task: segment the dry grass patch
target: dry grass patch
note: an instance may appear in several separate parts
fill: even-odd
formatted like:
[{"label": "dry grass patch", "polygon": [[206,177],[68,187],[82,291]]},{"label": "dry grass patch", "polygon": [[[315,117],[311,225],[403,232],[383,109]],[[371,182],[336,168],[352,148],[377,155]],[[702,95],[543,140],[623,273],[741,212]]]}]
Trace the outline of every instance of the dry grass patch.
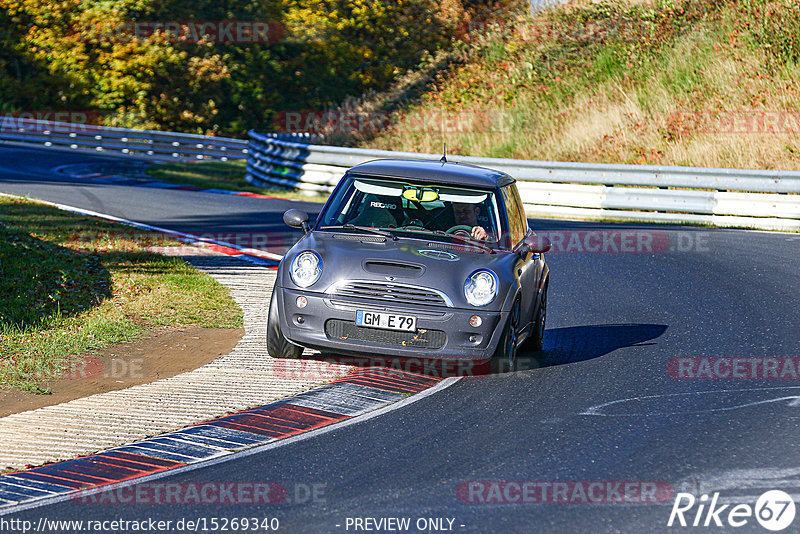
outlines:
[{"label": "dry grass patch", "polygon": [[[524,39],[506,27],[474,35],[462,48],[467,60],[436,77],[430,90],[399,112],[409,120],[395,121],[397,126],[361,142],[362,146],[438,153],[444,140],[452,151],[467,155],[549,160],[751,168],[797,169],[800,164],[800,72],[800,48],[795,13],[763,0],[731,1],[600,1],[575,1],[561,8],[547,11],[531,18],[521,12],[507,17],[538,29]],[[476,113],[502,118],[481,131],[457,131],[433,128],[422,132],[402,127],[404,123],[415,124],[414,117],[434,114],[453,115]],[[770,122],[770,114],[789,113],[788,125],[778,132],[741,125],[732,134],[719,118],[732,113],[742,124],[749,120]],[[776,16],[764,18],[763,9],[778,9]]]}]

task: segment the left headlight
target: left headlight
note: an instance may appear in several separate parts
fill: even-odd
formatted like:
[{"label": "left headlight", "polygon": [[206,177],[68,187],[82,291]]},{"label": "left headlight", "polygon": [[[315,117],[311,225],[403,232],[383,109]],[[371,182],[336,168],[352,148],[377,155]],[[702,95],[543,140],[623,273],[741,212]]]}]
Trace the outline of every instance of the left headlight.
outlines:
[{"label": "left headlight", "polygon": [[464,289],[465,296],[468,303],[474,306],[481,307],[490,304],[498,294],[499,284],[499,280],[496,274],[490,270],[478,270],[472,274],[466,279]]},{"label": "left headlight", "polygon": [[320,278],[323,267],[321,257],[314,251],[308,250],[297,254],[293,260],[290,267],[290,276],[293,282],[299,287],[304,288],[311,286]]}]

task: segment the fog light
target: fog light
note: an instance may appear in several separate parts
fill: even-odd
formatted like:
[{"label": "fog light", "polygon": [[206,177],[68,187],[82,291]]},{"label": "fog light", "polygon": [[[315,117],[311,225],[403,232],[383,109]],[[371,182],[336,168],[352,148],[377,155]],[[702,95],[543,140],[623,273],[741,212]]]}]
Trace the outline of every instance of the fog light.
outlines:
[{"label": "fog light", "polygon": [[307,298],[303,296],[299,296],[298,298],[297,296],[296,303],[297,307],[302,309],[303,308],[308,304]]},{"label": "fog light", "polygon": [[480,336],[474,334],[469,336],[469,342],[472,343],[478,343],[480,338]]},{"label": "fog light", "polygon": [[478,327],[482,324],[482,320],[479,316],[475,315],[474,315],[469,318],[469,324],[473,327]]},{"label": "fog light", "polygon": [[305,321],[303,316],[298,315],[297,317],[296,315],[296,319],[295,319],[298,324],[303,324],[304,322]]}]

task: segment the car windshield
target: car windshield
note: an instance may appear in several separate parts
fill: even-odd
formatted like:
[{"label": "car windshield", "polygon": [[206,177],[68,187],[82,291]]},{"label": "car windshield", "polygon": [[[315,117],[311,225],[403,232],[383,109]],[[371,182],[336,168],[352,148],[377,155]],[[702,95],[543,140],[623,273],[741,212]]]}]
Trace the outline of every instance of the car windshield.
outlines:
[{"label": "car windshield", "polygon": [[451,236],[478,240],[490,246],[498,245],[502,237],[497,199],[493,191],[396,180],[367,178],[351,176],[338,190],[325,210],[320,216],[320,229],[350,225],[388,230],[395,234],[428,234],[426,238]]}]

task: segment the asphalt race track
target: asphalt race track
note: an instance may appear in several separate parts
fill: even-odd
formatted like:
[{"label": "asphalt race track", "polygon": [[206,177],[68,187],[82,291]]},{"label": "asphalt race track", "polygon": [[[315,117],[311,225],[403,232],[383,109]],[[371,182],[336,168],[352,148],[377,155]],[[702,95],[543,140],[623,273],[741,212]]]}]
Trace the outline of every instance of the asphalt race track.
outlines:
[{"label": "asphalt race track", "polygon": [[[531,356],[529,371],[464,378],[450,387],[378,417],[211,466],[168,476],[157,482],[280,483],[286,488],[286,498],[275,504],[96,504],[70,500],[3,517],[28,519],[181,520],[277,517],[281,532],[357,532],[355,518],[410,517],[411,532],[433,532],[432,522],[417,530],[417,519],[440,518],[456,532],[766,532],[752,516],[742,528],[666,527],[676,491],[695,495],[719,493],[719,503],[751,503],[766,490],[781,489],[797,499],[800,494],[800,381],[786,371],[787,357],[800,357],[800,234],[532,220],[532,228],[563,239],[558,251],[547,255],[552,277],[544,353]],[[290,246],[291,236],[279,220],[291,202],[91,183],[54,174],[52,167],[93,159],[81,153],[0,147],[0,192],[27,195],[185,232],[273,232],[287,241],[270,250]],[[572,493],[576,486],[588,487],[590,482],[601,482],[603,489],[622,481],[657,490],[655,502],[621,502],[606,490],[600,502],[586,503]],[[636,232],[661,245],[627,252],[587,252],[587,232],[612,240],[614,232]],[[539,488],[569,487],[569,502],[512,502],[519,492],[507,491],[513,481],[544,483]],[[764,358],[778,362],[778,378],[747,365],[714,368],[715,357],[735,366],[735,358]],[[703,378],[684,378],[686,368]],[[694,520],[697,507],[686,513],[687,522]],[[715,371],[703,376],[703,362]]]},{"label": "asphalt race track", "polygon": [[148,224],[197,235],[205,234],[220,240],[240,238],[242,246],[250,246],[253,239],[256,245],[269,244],[259,247],[272,252],[281,253],[292,245],[298,234],[282,223],[282,213],[290,206],[313,211],[319,204],[212,194],[197,192],[108,184],[101,179],[72,177],[52,170],[58,167],[88,163],[102,164],[136,161],[132,158],[119,158],[96,156],[61,150],[47,150],[0,146],[0,175],[3,185],[2,192],[29,196]]}]

